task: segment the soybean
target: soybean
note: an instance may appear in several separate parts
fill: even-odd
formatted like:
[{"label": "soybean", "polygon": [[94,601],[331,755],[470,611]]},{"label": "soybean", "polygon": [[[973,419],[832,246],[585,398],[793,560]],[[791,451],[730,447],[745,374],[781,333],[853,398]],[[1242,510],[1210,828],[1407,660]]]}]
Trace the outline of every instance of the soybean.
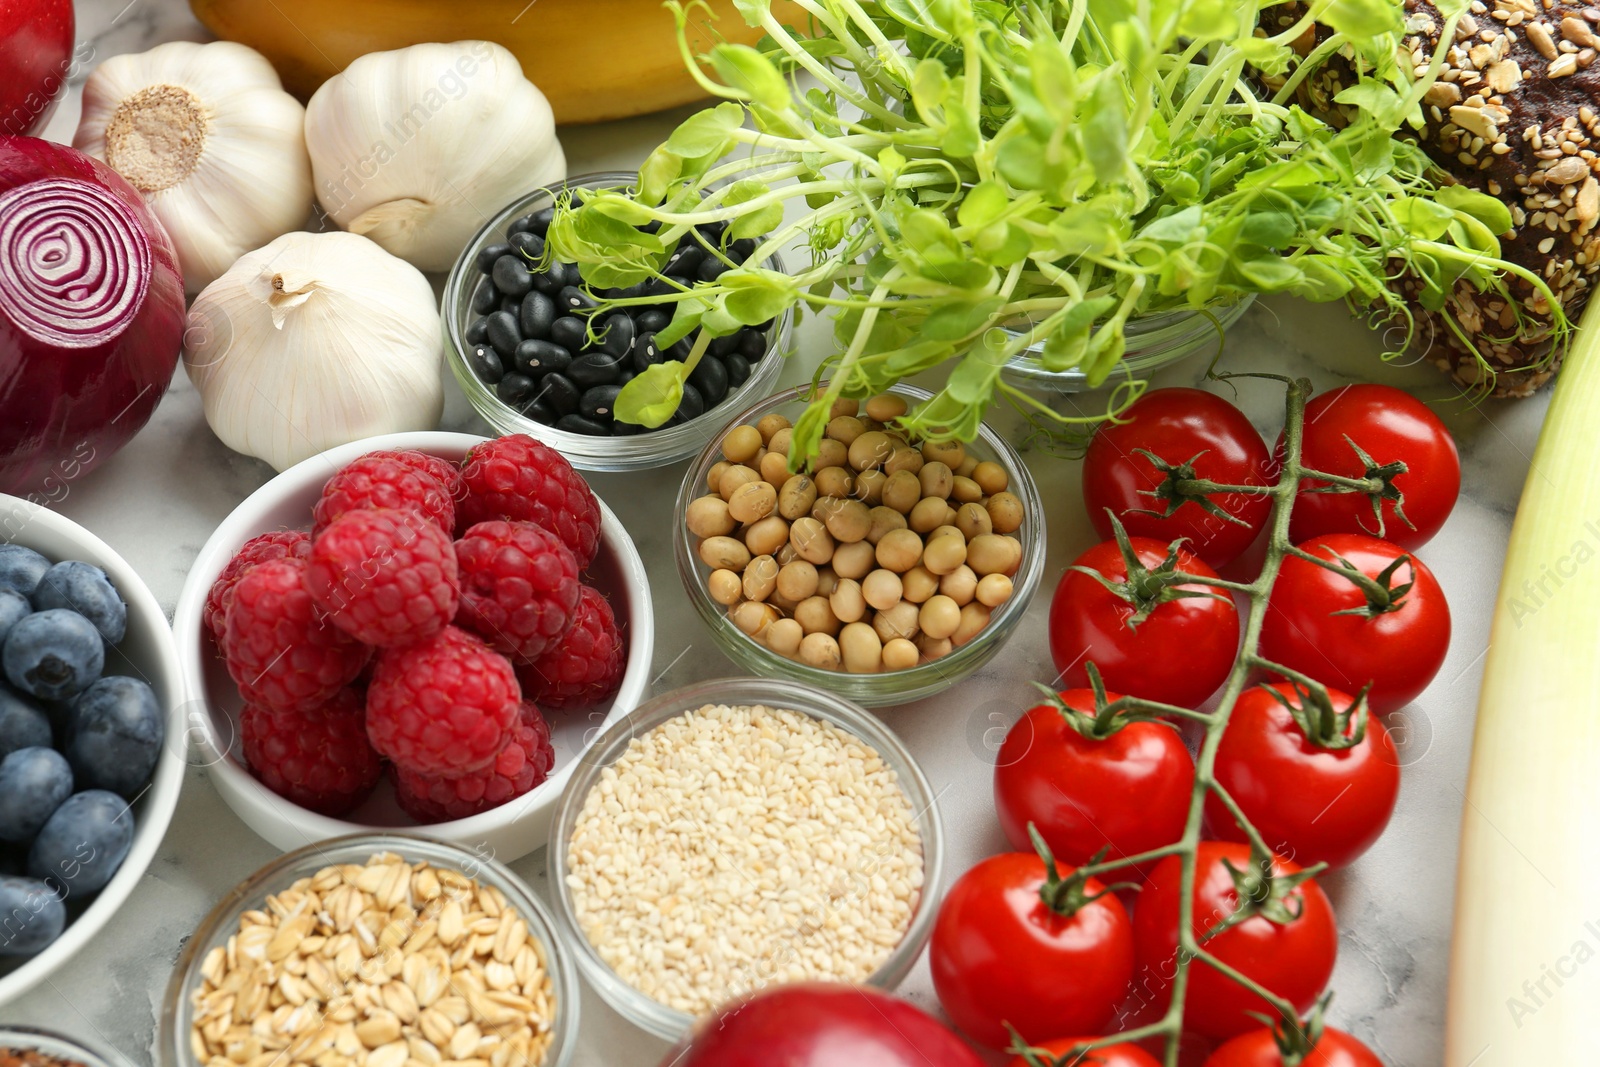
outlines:
[{"label": "soybean", "polygon": [[828,670],[838,670],[841,665],[841,650],[834,637],[826,633],[815,632],[805,635],[800,646],[800,660],[811,666]]},{"label": "soybean", "polygon": [[860,674],[877,673],[881,666],[882,642],[872,626],[859,622],[854,622],[844,627],[839,636],[839,645],[844,668],[847,672]]}]

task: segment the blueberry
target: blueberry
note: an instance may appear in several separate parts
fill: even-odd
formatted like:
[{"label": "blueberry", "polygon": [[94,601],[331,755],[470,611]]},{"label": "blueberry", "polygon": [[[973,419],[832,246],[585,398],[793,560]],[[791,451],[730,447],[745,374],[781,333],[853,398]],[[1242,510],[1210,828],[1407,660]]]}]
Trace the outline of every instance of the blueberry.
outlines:
[{"label": "blueberry", "polygon": [[738,353],[732,353],[723,360],[728,376],[729,390],[737,389],[749,379],[752,370],[749,361]]},{"label": "blueberry", "polygon": [[550,373],[541,380],[543,391],[542,399],[558,418],[576,412],[581,395],[581,391],[575,383],[563,373]]},{"label": "blueberry", "polygon": [[79,788],[106,789],[132,799],[146,784],[156,765],[164,738],[164,722],[161,708],[151,687],[140,679],[120,676],[102,677],[76,698],[73,705],[72,738],[65,751]]},{"label": "blueberry", "polygon": [[539,387],[533,379],[520,373],[512,373],[504,375],[496,387],[496,395],[503,402],[511,407],[518,408],[533,399]]},{"label": "blueberry", "polygon": [[564,373],[573,382],[581,389],[587,389],[595,386],[613,384],[620,372],[623,359],[604,351],[591,351],[576,358]]},{"label": "blueberry", "polygon": [[587,436],[604,436],[609,435],[609,428],[607,424],[595,421],[578,414],[571,414],[561,417],[555,424],[556,429]]},{"label": "blueberry", "polygon": [[61,896],[45,882],[23,877],[0,877],[0,955],[23,956],[37,954],[58,938],[65,926],[66,916]]},{"label": "blueberry", "polygon": [[6,586],[0,586],[0,646],[3,646],[4,641],[11,628],[23,618],[32,613],[32,605],[28,598],[16,590]]},{"label": "blueberry", "polygon": [[522,300],[519,310],[519,325],[524,338],[535,339],[547,339],[557,313],[554,301],[546,294],[536,291],[531,291]]},{"label": "blueberry", "polygon": [[579,351],[584,347],[587,336],[587,321],[581,317],[570,315],[564,315],[551,322],[548,339],[553,343],[561,346],[571,352]]},{"label": "blueberry", "polygon": [[488,344],[478,344],[469,353],[468,360],[478,378],[486,384],[493,385],[499,382],[504,373],[503,363],[497,352]]},{"label": "blueberry", "polygon": [[104,571],[90,564],[76,561],[67,561],[54,565],[41,580],[32,598],[35,608],[41,611],[60,609],[75,611],[89,620],[100,633],[106,643],[113,646],[121,642],[126,632],[127,610],[126,605]]},{"label": "blueberry", "polygon": [[721,360],[715,356],[707,354],[695,367],[689,377],[689,381],[700,392],[707,408],[715,407],[725,396],[728,390],[729,382],[727,371]]},{"label": "blueberry", "polygon": [[635,340],[635,329],[633,321],[626,313],[615,312],[608,315],[601,321],[598,332],[601,338],[599,347],[614,356],[620,358],[627,356],[634,346]]},{"label": "blueberry", "polygon": [[490,280],[486,278],[481,281],[472,298],[472,310],[479,315],[486,315],[497,308],[501,295]]},{"label": "blueberry", "polygon": [[27,842],[32,840],[60,806],[73,792],[73,771],[66,758],[52,748],[38,746],[19,749],[0,760],[0,840],[11,842]]},{"label": "blueberry", "polygon": [[496,243],[485,247],[476,255],[475,264],[481,274],[490,274],[498,260],[510,251],[510,245],[506,243]]},{"label": "blueberry", "polygon": [[5,686],[0,684],[0,758],[19,749],[37,746],[52,746],[53,731],[49,715]]},{"label": "blueberry", "polygon": [[82,691],[98,678],[104,667],[104,643],[93,623],[75,611],[60,609],[49,609],[32,614],[15,625],[6,639],[2,657],[6,675],[14,686],[34,696],[49,700],[63,699]]},{"label": "blueberry", "polygon": [[480,316],[471,323],[465,332],[464,339],[470,345],[475,345],[485,343],[487,339],[487,319]]},{"label": "blueberry", "polygon": [[492,278],[497,289],[505,295],[520,298],[532,288],[532,277],[527,261],[517,254],[503,254],[493,264]]},{"label": "blueberry", "polygon": [[116,794],[105,790],[87,790],[71,796],[57,808],[35,838],[29,857],[29,872],[33,877],[45,879],[56,885],[67,896],[97,892],[107,884],[123,862],[132,844],[134,820],[126,802]]},{"label": "blueberry", "polygon": [[516,315],[507,311],[498,311],[488,316],[488,336],[489,342],[505,363],[511,360],[517,345],[522,339]]},{"label": "blueberry", "polygon": [[634,318],[636,333],[640,334],[657,332],[663,329],[670,323],[671,317],[668,313],[654,308],[650,308],[637,313]]},{"label": "blueberry", "polygon": [[4,544],[0,546],[0,585],[9,586],[31,598],[39,582],[51,566],[50,561],[38,552],[20,545]]}]

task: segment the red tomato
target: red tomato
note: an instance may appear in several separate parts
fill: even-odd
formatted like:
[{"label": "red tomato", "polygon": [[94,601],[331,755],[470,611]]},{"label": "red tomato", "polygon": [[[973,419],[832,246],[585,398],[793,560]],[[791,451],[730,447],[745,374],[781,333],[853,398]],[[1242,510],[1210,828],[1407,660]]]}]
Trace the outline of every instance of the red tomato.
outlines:
[{"label": "red tomato", "polygon": [[[1198,706],[1219,687],[1233,666],[1241,627],[1236,607],[1228,595],[1182,597],[1157,604],[1137,626],[1130,623],[1137,610],[1136,605],[1113,594],[1092,577],[1070,568],[1060,580],[1050,607],[1049,640],[1060,683],[1069,688],[1088,687],[1087,662],[1096,664],[1108,689],[1156,701],[1189,707]],[[1115,541],[1108,541],[1089,549],[1073,565],[1090,568],[1116,583],[1128,580],[1127,568]],[[1168,546],[1149,538],[1131,537],[1137,560],[1145,568],[1155,568],[1166,558]],[[1178,549],[1177,569],[1197,576],[1216,577],[1215,571],[1187,550]],[[1204,585],[1182,585],[1183,590],[1208,591]]]},{"label": "red tomato", "polygon": [[[1062,1059],[1077,1046],[1096,1038],[1078,1037],[1066,1037],[1034,1044],[1032,1048],[1048,1054],[1063,1067],[1161,1067],[1159,1061],[1138,1046],[1127,1043],[1119,1043],[1097,1047],[1074,1058]],[[1018,1056],[1009,1063],[1007,1067],[1037,1067],[1022,1056]],[[1052,1063],[1043,1057],[1035,1057],[1042,1063]]]},{"label": "red tomato", "polygon": [[[1106,894],[1065,916],[1045,902],[1041,894],[1050,878],[1044,861],[1034,853],[1014,852],[988,857],[963,875],[945,895],[931,939],[930,964],[936,992],[948,1017],[974,1041],[1002,1050],[1011,1043],[1007,1022],[1021,1034],[1041,1036],[1100,1031],[1126,995],[1133,974],[1134,950],[1128,915],[1115,895]],[[1082,887],[1084,896],[1094,896],[1105,888],[1092,877]]]},{"label": "red tomato", "polygon": [[[1100,537],[1110,539],[1113,529],[1105,509],[1114,512],[1129,534],[1169,542],[1180,537],[1188,538],[1187,547],[1208,564],[1220,568],[1241,554],[1264,528],[1271,506],[1267,495],[1221,494],[1209,498],[1218,509],[1243,521],[1242,525],[1207,510],[1195,497],[1173,496],[1171,484],[1181,478],[1203,478],[1222,484],[1270,486],[1279,468],[1261,437],[1241,411],[1219,396],[1192,388],[1164,388],[1147,393],[1125,411],[1121,421],[1101,423],[1093,435],[1083,463],[1083,496],[1090,519]],[[1177,470],[1165,473],[1137,449],[1146,450]]]},{"label": "red tomato", "polygon": [[1072,722],[1092,729],[1094,706],[1092,690],[1074,689],[1059,694],[1068,711],[1049,703],[1031,708],[1008,732],[997,757],[994,783],[995,803],[1001,825],[1012,846],[1022,852],[1033,849],[1027,826],[1032,822],[1060,861],[1076,866],[1087,864],[1104,847],[1109,859],[1131,856],[1180,839],[1191,806],[1194,763],[1178,732],[1166,725],[1145,721],[1126,723],[1105,738],[1086,737]]},{"label": "red tomato", "polygon": [[[1459,457],[1453,437],[1438,417],[1422,402],[1397,388],[1358,383],[1315,396],[1306,404],[1301,463],[1310,469],[1355,478],[1379,476],[1378,468],[1396,462],[1405,463],[1406,471],[1393,475],[1389,482],[1401,497],[1399,514],[1393,497],[1381,499],[1381,513],[1374,512],[1373,499],[1366,494],[1306,492],[1307,488],[1329,484],[1316,479],[1304,479],[1291,515],[1290,536],[1295,543],[1329,533],[1365,533],[1414,550],[1437,534],[1457,501],[1461,478]],[[1351,443],[1369,456],[1374,465],[1370,470]],[[1283,440],[1280,434],[1278,456],[1283,456]]]},{"label": "red tomato", "polygon": [[[1216,1049],[1204,1063],[1204,1067],[1283,1067],[1284,1060],[1272,1032],[1262,1029],[1238,1036]],[[1299,1067],[1384,1067],[1381,1060],[1363,1043],[1343,1032],[1326,1028],[1312,1050],[1299,1061]]]},{"label": "red tomato", "polygon": [[[1354,694],[1370,682],[1369,705],[1380,714],[1400,708],[1420,694],[1442,666],[1448,649],[1452,623],[1443,591],[1427,566],[1409,555],[1392,576],[1393,589],[1414,582],[1392,609],[1372,614],[1335,614],[1369,606],[1368,596],[1351,579],[1305,560],[1286,558],[1272,591],[1260,639],[1260,655],[1335,688]],[[1406,553],[1392,543],[1359,534],[1334,534],[1312,539],[1298,547],[1330,561],[1343,557],[1369,578],[1375,577]]]},{"label": "red tomato", "polygon": [[[1216,780],[1230,793],[1273,851],[1304,866],[1324,861],[1333,866],[1346,865],[1369,848],[1387,825],[1396,803],[1400,782],[1398,754],[1387,730],[1377,716],[1367,716],[1365,736],[1359,743],[1345,748],[1327,748],[1308,738],[1288,708],[1271,693],[1275,691],[1301,708],[1301,694],[1289,683],[1251,688],[1238,698],[1218,749],[1214,768]],[[1206,818],[1214,836],[1242,842],[1246,838],[1222,802],[1212,793],[1207,797]],[[1329,689],[1333,708],[1342,711],[1352,704],[1351,696]],[[1350,737],[1353,720],[1346,723],[1341,735]]]},{"label": "red tomato", "polygon": [[[1289,888],[1282,903],[1287,912],[1280,923],[1258,912],[1205,941],[1203,949],[1306,1012],[1325,988],[1332,973],[1337,951],[1338,935],[1331,904],[1313,879]],[[1171,977],[1176,973],[1182,858],[1172,855],[1157,865],[1139,896],[1132,921],[1141,990],[1155,997],[1162,1010],[1170,1000]],[[1188,1029],[1212,1038],[1229,1037],[1261,1025],[1247,1011],[1276,1015],[1268,1002],[1199,960],[1189,963],[1184,1022]],[[1197,938],[1236,912],[1239,896],[1225,859],[1239,872],[1252,870],[1249,846],[1227,842],[1205,841],[1198,845],[1191,927]],[[1272,867],[1275,878],[1300,872],[1298,864],[1279,858]]]},{"label": "red tomato", "polygon": [[844,1064],[878,1067],[983,1067],[982,1061],[957,1035],[915,1006],[872,987],[832,983],[801,983],[777,986],[728,1003],[698,1023],[692,1033],[661,1060],[661,1067],[837,1067]]}]

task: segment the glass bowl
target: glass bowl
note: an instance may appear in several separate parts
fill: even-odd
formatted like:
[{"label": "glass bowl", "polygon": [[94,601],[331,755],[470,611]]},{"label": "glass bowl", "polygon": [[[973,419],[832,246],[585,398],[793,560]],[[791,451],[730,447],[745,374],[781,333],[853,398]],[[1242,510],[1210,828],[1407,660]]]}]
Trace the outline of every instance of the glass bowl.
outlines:
[{"label": "glass bowl", "polygon": [[286,854],[254,873],[216,904],[184,946],[166,990],[157,1043],[156,1062],[163,1067],[205,1067],[192,1051],[190,1037],[194,1011],[189,995],[199,982],[204,961],[213,948],[226,945],[237,932],[240,917],[248,910],[264,908],[266,896],[281,892],[297,880],[334,865],[363,864],[376,853],[396,853],[408,862],[426,861],[435,868],[451,868],[500,891],[525,921],[531,940],[538,942],[556,1002],[552,1039],[541,1067],[567,1067],[575,1051],[579,1024],[579,985],[568,949],[556,931],[548,908],[520,879],[493,858],[492,849],[472,850],[404,834],[360,834],[328,840]]},{"label": "glass bowl", "polygon": [[31,1049],[60,1060],[79,1063],[86,1067],[128,1067],[128,1062],[121,1054],[107,1046],[77,1038],[70,1038],[47,1030],[19,1025],[0,1026],[0,1050],[21,1051]]},{"label": "glass bowl", "polygon": [[656,696],[635,709],[626,719],[611,726],[581,759],[556,812],[548,856],[553,906],[584,978],[614,1010],[639,1027],[665,1040],[676,1040],[688,1033],[696,1018],[662,1004],[626,983],[604,962],[581,929],[568,885],[568,848],[586,797],[608,768],[624,754],[632,739],[683,713],[709,704],[760,705],[800,712],[835,725],[871,746],[894,772],[915,814],[922,842],[924,877],[921,897],[904,938],[866,983],[892,991],[912,969],[931,935],[937,912],[937,893],[941,884],[944,845],[943,828],[934,790],[909,751],[886,725],[861,707],[823,689],[780,679],[733,678],[706,681]]},{"label": "glass bowl", "polygon": [[[782,354],[789,348],[793,311],[787,308],[769,328],[767,354],[753,365],[749,379],[704,414],[679,426],[622,437],[600,437],[571,433],[533,421],[500,400],[493,389],[478,378],[469,363],[465,333],[475,316],[470,303],[481,275],[474,264],[480,250],[502,239],[504,230],[512,220],[552,204],[555,193],[565,188],[598,189],[631,188],[638,176],[632,172],[599,172],[572,177],[560,184],[534,191],[508,205],[476,234],[448,275],[441,306],[447,361],[465,396],[481,417],[502,434],[525,433],[560,451],[576,468],[609,472],[640,470],[670,465],[693,456],[726,427],[734,414],[753,399],[770,393],[782,371]],[[780,256],[772,255],[765,264],[774,271],[786,270]]]},{"label": "glass bowl", "polygon": [[[721,456],[721,436],[709,442],[688,471],[676,501],[674,542],[677,565],[689,598],[724,653],[738,665],[754,674],[806,683],[873,708],[907,703],[945,691],[992,659],[1019,624],[1040,582],[1046,554],[1044,506],[1035,482],[1016,450],[987,425],[982,425],[977,440],[967,445],[970,454],[1000,463],[1010,477],[1009,490],[1021,499],[1026,520],[1017,533],[1023,547],[1022,558],[1013,578],[1013,595],[991,614],[989,622],[975,638],[941,658],[903,670],[864,675],[823,669],[778,655],[737,628],[705,585],[710,570],[696,554],[696,540],[684,520],[691,501],[707,492],[707,474]],[[804,408],[803,387],[785,391],[758,402],[729,420],[728,426],[754,422],[774,411],[794,420]],[[931,392],[901,383],[888,390],[914,404],[930,398]]]},{"label": "glass bowl", "polygon": [[[1255,294],[1248,294],[1235,302],[1200,310],[1186,308],[1129,319],[1125,329],[1126,349],[1119,366],[1103,385],[1112,386],[1125,377],[1141,378],[1208,348],[1214,350],[1228,328],[1238,321],[1255,301]],[[1009,360],[1001,370],[1001,377],[1011,385],[1035,394],[1068,394],[1088,391],[1092,388],[1086,375],[1079,370],[1049,371],[1041,365],[1036,354],[1043,346],[1038,344]]]}]

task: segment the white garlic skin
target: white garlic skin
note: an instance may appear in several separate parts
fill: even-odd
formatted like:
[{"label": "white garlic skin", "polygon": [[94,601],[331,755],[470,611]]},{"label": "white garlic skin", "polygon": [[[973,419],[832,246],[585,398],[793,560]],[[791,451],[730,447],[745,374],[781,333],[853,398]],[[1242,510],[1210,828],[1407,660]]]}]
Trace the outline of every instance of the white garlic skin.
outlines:
[{"label": "white garlic skin", "polygon": [[[229,42],[200,43],[170,42],[143,53],[116,55],[97,66],[84,85],[82,117],[73,141],[76,148],[120,170],[129,155],[156,166],[150,173],[124,172],[141,192],[175,243],[189,294],[196,293],[228,269],[239,256],[305,224],[312,211],[311,165],[304,143],[304,107],[284,90],[271,64],[252,48]],[[197,102],[196,123],[183,128],[161,127],[147,110],[138,118],[140,96],[172,86]],[[198,145],[198,159],[179,163],[174,156]],[[181,176],[172,184],[158,174],[164,167]],[[115,120],[118,128],[109,145],[106,132]]]},{"label": "white garlic skin", "polygon": [[443,410],[441,322],[429,281],[415,268],[356,234],[293,232],[244,257],[198,296],[190,309],[183,356],[186,372],[201,396],[207,421],[222,442],[236,451],[265,460],[279,471],[329,448],[379,434],[436,428]]},{"label": "white garlic skin", "polygon": [[481,40],[422,45],[362,56],[319,88],[307,106],[305,133],[319,202],[338,226],[373,239],[390,252],[427,271],[447,271],[485,221],[516,198],[566,177],[566,163],[547,99],[524,75],[515,56],[502,46]]}]

